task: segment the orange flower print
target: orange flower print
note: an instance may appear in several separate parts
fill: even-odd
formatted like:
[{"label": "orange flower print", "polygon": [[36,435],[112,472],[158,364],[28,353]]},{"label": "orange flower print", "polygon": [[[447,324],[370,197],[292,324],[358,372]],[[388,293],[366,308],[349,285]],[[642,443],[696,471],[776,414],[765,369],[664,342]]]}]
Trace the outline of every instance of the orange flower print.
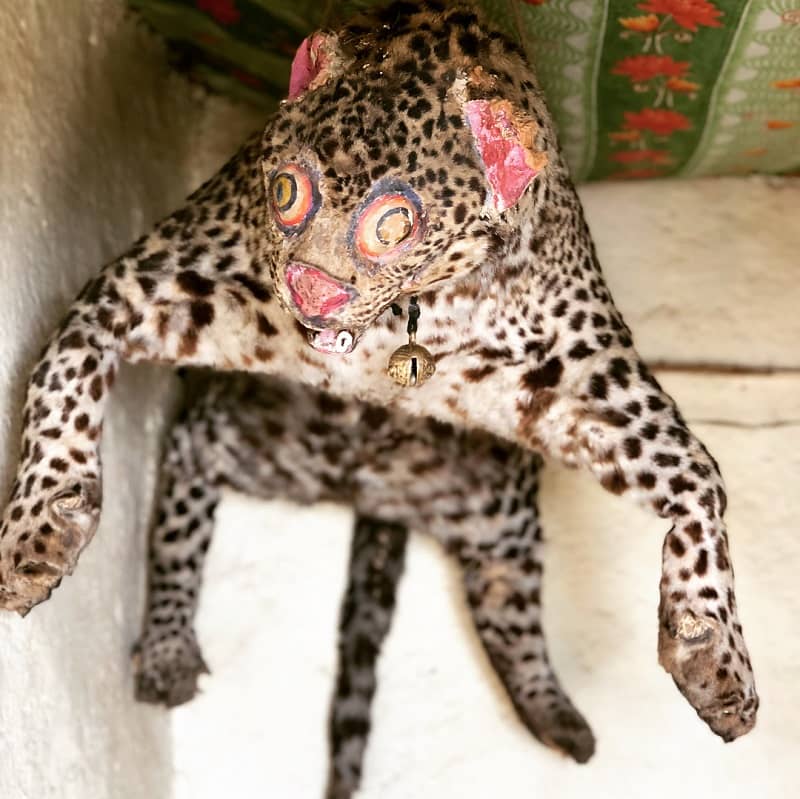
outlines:
[{"label": "orange flower print", "polygon": [[633,83],[646,82],[660,76],[680,78],[684,76],[689,67],[689,62],[675,61],[671,56],[651,55],[637,55],[624,58],[616,64],[612,70],[612,74],[627,76]]},{"label": "orange flower print", "polygon": [[633,164],[648,161],[654,164],[668,164],[671,160],[667,151],[659,150],[645,150],[636,149],[632,150],[618,152],[611,154],[611,159],[619,163],[626,164]]},{"label": "orange flower print", "polygon": [[713,27],[721,27],[720,17],[723,13],[712,3],[707,0],[648,0],[644,3],[640,3],[636,6],[641,10],[656,14],[661,14],[671,17],[678,26],[696,33],[700,26]]},{"label": "orange flower print", "polygon": [[666,88],[671,91],[691,94],[700,89],[700,84],[677,77],[670,77],[666,83]]},{"label": "orange flower print", "polygon": [[668,136],[677,131],[690,129],[691,125],[689,119],[681,113],[668,109],[656,109],[648,108],[638,112],[624,112],[624,128],[642,131],[648,131],[658,136]]},{"label": "orange flower print", "polygon": [[641,135],[638,130],[625,130],[627,131],[611,132],[609,133],[609,137],[612,142],[630,142],[637,141]]},{"label": "orange flower print", "polygon": [[795,78],[793,79],[778,80],[773,82],[773,87],[780,89],[800,89],[800,78]]},{"label": "orange flower print", "polygon": [[622,26],[628,30],[640,33],[652,33],[660,26],[659,18],[654,14],[650,14],[633,17],[621,18],[618,20]]},{"label": "orange flower print", "polygon": [[794,126],[794,122],[783,120],[768,120],[766,123],[766,127],[770,130],[781,130],[788,129]]}]

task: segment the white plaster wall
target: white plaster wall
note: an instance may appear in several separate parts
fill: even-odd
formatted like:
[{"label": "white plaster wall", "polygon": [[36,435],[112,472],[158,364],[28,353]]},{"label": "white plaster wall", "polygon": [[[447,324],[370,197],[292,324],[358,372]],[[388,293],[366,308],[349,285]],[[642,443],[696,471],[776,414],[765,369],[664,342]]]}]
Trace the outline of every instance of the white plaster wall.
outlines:
[{"label": "white plaster wall", "polygon": [[[0,4],[0,491],[4,502],[16,463],[21,412],[26,376],[46,338],[86,279],[172,208],[226,157],[254,122],[220,102],[209,104],[168,69],[163,48],[124,14],[121,0],[6,0]],[[167,714],[133,703],[128,654],[137,632],[143,598],[144,535],[153,483],[158,438],[168,389],[162,374],[147,368],[122,373],[104,432],[105,504],[101,527],[74,576],[65,580],[53,599],[24,619],[0,615],[0,796],[4,799],[163,799],[170,795],[171,753]]]},{"label": "white plaster wall", "polygon": [[[684,370],[659,372],[659,378],[680,403],[692,426],[720,461],[730,493],[728,518],[740,610],[762,700],[758,724],[753,733],[728,746],[711,734],[656,662],[656,615],[663,522],[602,491],[587,475],[550,467],[540,493],[548,546],[545,576],[545,620],[554,662],[569,692],[592,724],[599,742],[591,763],[580,767],[543,748],[520,726],[469,625],[455,573],[432,542],[422,537],[413,542],[393,628],[380,663],[374,723],[361,798],[408,799],[555,796],[564,799],[677,796],[789,798],[800,792],[800,652],[798,576],[800,572],[800,358],[797,351],[800,298],[800,182],[755,178],[588,186],[581,190],[609,282],[647,360],[796,369],[794,374],[726,376]],[[203,696],[173,713],[177,799],[209,799],[227,794],[318,799],[326,772],[325,725],[334,672],[335,624],[344,577],[351,517],[341,509],[304,510],[232,496],[222,503],[197,629],[213,674],[203,681]]]}]

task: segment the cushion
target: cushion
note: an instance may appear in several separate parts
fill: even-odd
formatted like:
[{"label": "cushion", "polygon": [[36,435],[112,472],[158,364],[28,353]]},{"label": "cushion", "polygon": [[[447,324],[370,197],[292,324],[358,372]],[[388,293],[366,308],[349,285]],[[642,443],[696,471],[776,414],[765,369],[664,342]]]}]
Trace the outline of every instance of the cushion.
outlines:
[{"label": "cushion", "polygon": [[[577,180],[626,179],[751,173],[800,174],[800,0],[762,0],[516,0],[478,0],[490,19],[522,44],[536,68],[560,132],[562,145]],[[175,63],[211,89],[270,108],[287,95],[291,60],[298,45],[311,30],[338,22],[374,4],[366,0],[128,0],[147,22],[169,40]]]}]

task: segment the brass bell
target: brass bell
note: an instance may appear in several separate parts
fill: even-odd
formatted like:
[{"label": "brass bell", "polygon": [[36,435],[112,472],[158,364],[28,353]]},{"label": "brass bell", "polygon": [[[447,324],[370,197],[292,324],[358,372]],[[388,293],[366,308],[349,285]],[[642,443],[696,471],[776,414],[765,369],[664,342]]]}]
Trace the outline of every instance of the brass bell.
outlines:
[{"label": "brass bell", "polygon": [[389,376],[398,384],[405,387],[419,386],[426,381],[434,374],[436,367],[432,354],[424,347],[416,343],[414,337],[410,337],[408,344],[400,347],[391,355],[387,369]]},{"label": "brass bell", "polygon": [[[434,374],[436,367],[435,361],[431,353],[424,347],[416,343],[417,324],[420,315],[420,311],[416,297],[411,297],[408,310],[408,320],[407,331],[409,339],[407,344],[398,348],[391,356],[387,368],[387,373],[395,382],[404,387],[411,387],[418,386],[426,381]],[[397,314],[403,313],[398,306],[393,306],[393,311]]]}]

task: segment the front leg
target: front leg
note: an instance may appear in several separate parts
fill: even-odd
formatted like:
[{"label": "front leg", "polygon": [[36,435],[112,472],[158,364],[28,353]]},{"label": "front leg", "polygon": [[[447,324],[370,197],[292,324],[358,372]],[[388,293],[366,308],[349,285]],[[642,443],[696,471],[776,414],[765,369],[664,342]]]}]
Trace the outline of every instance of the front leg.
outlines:
[{"label": "front leg", "polygon": [[46,348],[31,375],[23,417],[21,460],[0,531],[0,606],[23,614],[48,597],[65,574],[69,574],[97,528],[102,494],[99,448],[105,404],[121,360],[156,360],[179,364],[200,364],[229,369],[260,369],[273,357],[280,334],[273,320],[280,315],[247,232],[256,225],[258,184],[256,145],[254,141],[193,196],[185,208],[171,216],[86,286]]},{"label": "front leg", "polygon": [[753,674],[737,613],[725,523],[726,493],[716,461],[688,428],[675,404],[630,349],[583,362],[571,380],[559,357],[523,377],[524,394],[519,404],[520,420],[519,435],[530,444],[538,445],[572,465],[583,465],[592,471],[606,489],[616,494],[626,494],[673,523],[664,543],[659,614],[659,660],[703,720],[727,742],[749,731],[755,723],[758,701]]}]

